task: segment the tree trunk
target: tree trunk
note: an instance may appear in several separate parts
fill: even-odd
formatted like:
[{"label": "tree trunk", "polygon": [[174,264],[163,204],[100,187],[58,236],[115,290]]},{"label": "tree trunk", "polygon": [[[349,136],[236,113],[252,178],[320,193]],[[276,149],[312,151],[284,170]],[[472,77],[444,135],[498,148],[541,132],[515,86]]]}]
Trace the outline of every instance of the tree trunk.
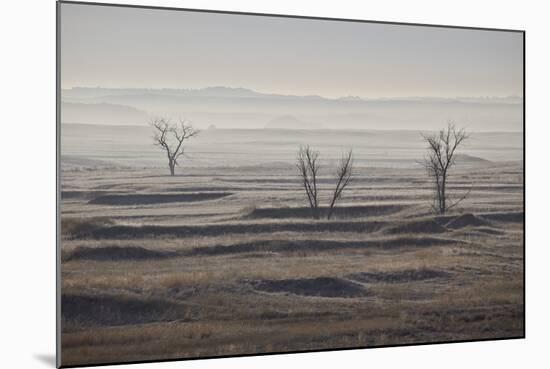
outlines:
[{"label": "tree trunk", "polygon": [[318,208],[314,208],[313,211],[313,217],[315,220],[319,220],[320,218],[319,212]]},{"label": "tree trunk", "polygon": [[446,183],[446,178],[443,178],[441,186],[441,190],[440,209],[440,214],[443,215],[445,214],[446,210],[446,192],[445,194],[446,188],[445,189]]},{"label": "tree trunk", "polygon": [[330,220],[332,216],[334,207],[336,201],[336,197],[333,197],[333,198],[329,206],[329,208],[327,216],[327,220]]},{"label": "tree trunk", "polygon": [[175,175],[175,164],[172,162],[169,163],[170,175],[173,176]]}]

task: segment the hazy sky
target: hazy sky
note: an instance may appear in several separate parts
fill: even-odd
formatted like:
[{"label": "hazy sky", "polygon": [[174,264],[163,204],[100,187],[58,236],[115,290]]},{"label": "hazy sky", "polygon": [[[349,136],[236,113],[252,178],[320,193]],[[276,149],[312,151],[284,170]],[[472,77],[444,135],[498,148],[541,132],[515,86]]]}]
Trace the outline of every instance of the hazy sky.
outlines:
[{"label": "hazy sky", "polygon": [[85,86],[155,88],[196,88],[212,86],[244,87],[264,92],[335,97],[351,95],[365,97],[429,96],[453,97],[458,96],[495,96],[522,95],[523,43],[521,33],[312,20],[95,6],[75,4],[62,4],[61,73],[62,87]]}]

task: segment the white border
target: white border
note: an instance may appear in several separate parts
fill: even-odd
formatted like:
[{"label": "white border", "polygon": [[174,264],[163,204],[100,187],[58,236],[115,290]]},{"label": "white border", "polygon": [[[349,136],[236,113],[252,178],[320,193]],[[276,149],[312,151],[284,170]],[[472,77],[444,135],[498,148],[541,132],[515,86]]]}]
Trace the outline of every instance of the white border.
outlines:
[{"label": "white border", "polygon": [[[373,3],[342,0],[335,2],[272,0],[259,2],[239,0],[225,1],[121,1],[120,3],[149,5],[376,20],[501,28],[527,29],[527,119],[526,130],[527,138],[527,340],[454,344],[272,356],[148,364],[138,367],[165,368],[299,368],[306,367],[329,368],[339,367],[354,368],[375,367],[440,368],[488,367],[515,368],[530,365],[545,367],[549,361],[546,354],[549,331],[548,316],[550,309],[547,281],[550,256],[546,230],[548,215],[548,138],[550,133],[547,108],[550,88],[547,13],[542,2],[462,1],[391,1]],[[2,4],[0,27],[2,42],[2,93],[4,109],[0,153],[2,168],[0,188],[3,225],[0,240],[4,253],[0,270],[2,287],[2,329],[0,335],[3,354],[0,358],[3,367],[52,367],[55,350],[55,128],[55,3],[50,0],[12,1]]]}]

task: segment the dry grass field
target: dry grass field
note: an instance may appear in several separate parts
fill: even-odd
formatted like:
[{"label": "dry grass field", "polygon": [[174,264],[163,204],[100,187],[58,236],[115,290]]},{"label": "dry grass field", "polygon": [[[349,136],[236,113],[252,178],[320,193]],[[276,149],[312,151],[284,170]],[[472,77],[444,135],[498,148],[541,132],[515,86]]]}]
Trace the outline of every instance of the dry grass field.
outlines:
[{"label": "dry grass field", "polygon": [[[524,333],[523,276],[523,163],[518,160],[476,160],[468,156],[459,161],[448,186],[453,193],[471,190],[467,199],[445,217],[430,212],[431,185],[421,167],[371,167],[367,159],[358,162],[353,180],[331,220],[312,220],[293,161],[227,166],[183,166],[175,177],[167,176],[167,168],[130,166],[77,168],[65,166],[62,171],[62,228],[61,233],[62,281],[62,365],[69,365],[358,347],[495,338],[520,337]],[[334,182],[328,169],[320,177],[322,203],[327,205]]]}]

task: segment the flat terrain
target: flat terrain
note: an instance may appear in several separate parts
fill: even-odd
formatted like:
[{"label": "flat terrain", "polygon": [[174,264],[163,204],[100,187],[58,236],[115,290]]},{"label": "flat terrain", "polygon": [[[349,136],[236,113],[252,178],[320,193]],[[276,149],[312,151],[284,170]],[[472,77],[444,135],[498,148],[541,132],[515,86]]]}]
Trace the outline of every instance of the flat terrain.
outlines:
[{"label": "flat terrain", "polygon": [[[312,220],[292,161],[293,153],[274,163],[258,152],[258,165],[250,164],[253,158],[233,165],[182,165],[174,177],[167,176],[167,168],[154,165],[97,165],[100,155],[66,156],[62,174],[62,363],[68,365],[337,348],[523,336],[523,165],[521,160],[487,160],[469,156],[461,157],[450,181],[451,194],[457,196],[471,190],[467,199],[445,217],[430,213],[431,187],[421,169],[409,162],[416,158],[409,154],[403,165],[389,166],[392,150],[383,165],[371,166],[367,152],[357,161],[356,174],[332,220]],[[332,187],[331,161],[338,157],[327,153],[321,175],[322,203],[327,205]],[[78,149],[66,143],[73,155]],[[276,146],[264,145],[274,154]]]}]

